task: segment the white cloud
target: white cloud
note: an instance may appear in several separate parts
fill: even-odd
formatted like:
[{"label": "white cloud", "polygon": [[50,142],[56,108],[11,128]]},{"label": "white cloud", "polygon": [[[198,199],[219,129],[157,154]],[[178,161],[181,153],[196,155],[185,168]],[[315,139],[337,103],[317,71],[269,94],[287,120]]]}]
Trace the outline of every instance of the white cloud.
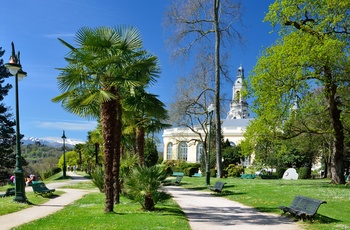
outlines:
[{"label": "white cloud", "polygon": [[95,121],[80,121],[60,122],[62,121],[52,122],[46,121],[42,122],[36,121],[38,122],[35,122],[37,127],[48,129],[57,129],[62,130],[60,129],[75,131],[90,131],[95,129],[97,125],[97,122]]},{"label": "white cloud", "polygon": [[51,38],[56,38],[69,37],[73,37],[76,35],[73,33],[65,33],[59,34],[60,33],[56,34],[50,34],[44,35],[44,37]]}]

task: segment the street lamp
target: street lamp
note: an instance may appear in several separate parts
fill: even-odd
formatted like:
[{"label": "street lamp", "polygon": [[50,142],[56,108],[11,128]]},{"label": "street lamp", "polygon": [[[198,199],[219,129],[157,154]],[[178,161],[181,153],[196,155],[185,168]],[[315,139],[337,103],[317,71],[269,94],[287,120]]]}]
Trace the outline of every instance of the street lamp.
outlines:
[{"label": "street lamp", "polygon": [[14,43],[12,41],[12,54],[10,58],[10,62],[5,64],[5,66],[9,71],[12,76],[15,76],[15,91],[16,121],[16,165],[14,173],[15,175],[15,194],[14,201],[24,203],[28,201],[25,194],[25,188],[24,173],[22,167],[22,161],[20,143],[20,135],[19,112],[19,106],[18,83],[18,78],[23,78],[28,74],[23,71],[20,62],[20,51],[17,56],[15,53]]},{"label": "street lamp", "polygon": [[208,134],[208,145],[207,156],[206,173],[206,185],[209,186],[210,184],[210,141],[211,125],[212,117],[214,110],[214,105],[212,104],[210,104],[207,110],[208,114],[209,125]]},{"label": "street lamp", "polygon": [[63,178],[66,178],[66,164],[65,149],[65,141],[66,137],[65,135],[65,131],[63,131],[63,134],[61,138],[63,139]]}]

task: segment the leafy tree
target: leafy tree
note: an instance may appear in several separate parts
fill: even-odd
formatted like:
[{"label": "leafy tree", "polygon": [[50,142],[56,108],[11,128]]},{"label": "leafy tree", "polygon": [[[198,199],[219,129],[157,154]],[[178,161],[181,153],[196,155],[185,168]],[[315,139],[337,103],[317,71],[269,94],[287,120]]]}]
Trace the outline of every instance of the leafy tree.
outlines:
[{"label": "leafy tree", "polygon": [[145,165],[146,167],[150,167],[156,165],[158,161],[159,156],[156,143],[155,143],[153,139],[149,138],[147,138],[145,144]]},{"label": "leafy tree", "polygon": [[236,37],[240,38],[240,34],[234,28],[235,23],[240,21],[240,4],[230,0],[182,0],[180,1],[173,1],[166,13],[166,26],[173,29],[173,34],[170,40],[180,47],[175,49],[175,54],[180,54],[189,55],[191,50],[192,51],[204,50],[208,52],[204,56],[212,56],[213,60],[207,63],[212,66],[212,70],[215,78],[214,102],[215,106],[216,148],[216,157],[218,177],[222,177],[221,146],[221,126],[220,103],[220,97],[221,79],[222,71],[225,69],[222,60],[225,55],[223,42],[227,41],[226,45],[232,42]]},{"label": "leafy tree", "polygon": [[[4,105],[1,101],[3,101],[4,97],[7,96],[8,92],[12,87],[10,84],[5,84],[5,79],[11,75],[8,71],[4,66],[3,59],[0,59],[0,174],[2,172],[9,173],[9,169],[13,169],[15,165],[15,155],[14,146],[15,132],[14,128],[15,124],[12,115],[9,111],[9,108]],[[0,46],[0,58],[2,57],[5,52]]]},{"label": "leafy tree", "polygon": [[62,102],[62,106],[68,111],[83,117],[93,117],[101,120],[103,141],[104,145],[104,165],[105,187],[104,191],[106,196],[105,207],[105,212],[113,212],[114,203],[119,203],[119,193],[120,189],[119,176],[122,123],[122,108],[121,101],[125,95],[131,94],[135,87],[149,84],[158,74],[159,70],[157,57],[151,55],[142,48],[142,42],[140,33],[135,27],[121,26],[116,28],[104,27],[99,27],[95,29],[84,27],[77,32],[75,37],[78,44],[77,48],[60,39],[59,39],[70,51],[65,59],[69,64],[64,68],[60,68],[61,74],[58,78],[58,84],[62,94],[52,99],[55,102]]},{"label": "leafy tree", "polygon": [[[79,156],[77,152],[73,151],[69,151],[65,152],[66,163],[67,167],[69,166],[71,167],[75,165],[78,165],[79,161]],[[64,157],[64,156],[63,153],[58,162],[58,167],[62,169],[63,171]]]},{"label": "leafy tree", "polygon": [[223,167],[225,168],[229,166],[227,165],[234,164],[240,164],[243,156],[241,152],[241,147],[239,146],[231,146],[230,142],[228,140],[224,143],[223,148]]},{"label": "leafy tree", "polygon": [[[350,73],[349,53],[350,43],[349,23],[350,17],[350,2],[346,0],[337,1],[333,0],[308,1],[304,0],[297,1],[292,0],[278,0],[270,6],[269,13],[265,16],[265,21],[270,21],[272,25],[280,29],[279,33],[281,37],[275,44],[265,50],[255,66],[251,76],[251,88],[252,96],[256,99],[254,103],[254,111],[258,116],[253,125],[259,135],[278,136],[285,135],[285,138],[291,138],[302,133],[283,133],[285,121],[289,119],[295,98],[298,97],[302,105],[307,98],[308,93],[314,89],[316,85],[320,85],[328,114],[327,118],[330,124],[332,137],[331,166],[332,182],[337,183],[344,183],[344,133],[343,114],[348,112],[349,104],[344,93],[349,91]],[[309,133],[313,132],[313,128],[304,123],[303,132]],[[257,128],[260,124],[262,128]]]},{"label": "leafy tree", "polygon": [[135,138],[133,138],[136,142],[136,149],[139,156],[139,161],[140,166],[145,166],[145,138],[146,134],[152,132],[161,130],[169,126],[163,122],[167,119],[167,111],[165,107],[164,103],[159,100],[156,95],[147,93],[143,87],[134,87],[134,93],[122,101],[125,110],[124,112],[126,120],[125,132],[135,135]]}]

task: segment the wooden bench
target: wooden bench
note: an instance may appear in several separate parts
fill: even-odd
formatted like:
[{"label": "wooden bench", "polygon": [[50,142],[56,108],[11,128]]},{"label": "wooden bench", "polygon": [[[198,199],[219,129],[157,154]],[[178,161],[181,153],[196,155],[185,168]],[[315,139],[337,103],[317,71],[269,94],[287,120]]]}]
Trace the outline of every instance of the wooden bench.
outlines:
[{"label": "wooden bench", "polygon": [[37,182],[32,184],[32,188],[35,194],[35,195],[39,195],[47,197],[53,195],[53,191],[54,193],[55,189],[48,189],[44,183],[42,182]]},{"label": "wooden bench", "polygon": [[226,183],[224,182],[216,182],[213,187],[210,188],[211,191],[212,189],[212,191],[221,193],[223,188]]},{"label": "wooden bench", "polygon": [[328,203],[325,201],[319,200],[302,196],[296,196],[293,200],[291,205],[289,206],[279,206],[279,210],[280,209],[284,211],[284,213],[288,212],[297,217],[302,218],[307,217],[305,218],[311,219],[316,213],[321,204]]},{"label": "wooden bench", "polygon": [[0,196],[1,198],[9,196],[14,196],[15,194],[15,188],[8,188],[4,194],[0,194]]}]

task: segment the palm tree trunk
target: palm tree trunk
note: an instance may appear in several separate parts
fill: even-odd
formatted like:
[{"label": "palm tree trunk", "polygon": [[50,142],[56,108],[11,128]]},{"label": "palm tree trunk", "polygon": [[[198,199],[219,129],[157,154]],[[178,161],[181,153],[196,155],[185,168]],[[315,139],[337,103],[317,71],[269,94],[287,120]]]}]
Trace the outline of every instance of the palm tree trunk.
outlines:
[{"label": "palm tree trunk", "polygon": [[117,124],[116,120],[117,116],[117,105],[115,100],[110,100],[102,103],[101,108],[101,121],[103,134],[104,144],[104,170],[105,168],[104,177],[104,190],[106,199],[105,202],[105,212],[113,212],[114,204],[114,188],[113,186],[114,182],[113,167],[113,163],[115,158],[116,150],[116,142]]},{"label": "palm tree trunk", "polygon": [[122,107],[120,102],[120,98],[118,96],[117,103],[117,114],[116,131],[115,135],[116,139],[115,152],[116,150],[115,155],[113,163],[113,167],[114,187],[114,200],[115,204],[119,204],[120,202],[120,197],[121,185],[119,176],[120,168],[121,148],[122,125]]},{"label": "palm tree trunk", "polygon": [[138,151],[139,159],[139,164],[140,166],[144,166],[145,164],[144,150],[145,136],[145,132],[144,127],[140,126],[136,128],[136,135]]}]

